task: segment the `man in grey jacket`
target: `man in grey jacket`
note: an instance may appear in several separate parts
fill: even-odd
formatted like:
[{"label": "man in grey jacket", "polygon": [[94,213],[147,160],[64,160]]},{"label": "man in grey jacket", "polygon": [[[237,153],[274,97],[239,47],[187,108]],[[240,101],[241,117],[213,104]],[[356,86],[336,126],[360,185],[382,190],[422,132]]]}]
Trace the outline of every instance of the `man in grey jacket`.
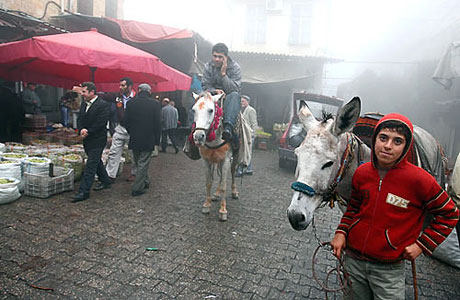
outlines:
[{"label": "man in grey jacket", "polygon": [[212,61],[206,63],[202,80],[203,90],[211,92],[213,94],[218,94],[225,93],[226,97],[224,103],[224,131],[222,135],[222,138],[227,141],[234,141],[233,132],[237,117],[241,107],[240,93],[241,85],[241,70],[239,65],[228,56],[228,47],[222,43],[218,43],[213,46],[212,51]]},{"label": "man in grey jacket", "polygon": [[178,120],[178,111],[174,106],[170,105],[170,100],[167,98],[163,98],[163,106],[161,110],[162,135],[161,140],[161,148],[160,152],[165,152],[168,144],[167,138],[169,137],[174,148],[176,155],[179,150],[177,147],[176,138],[176,134],[175,136]]}]

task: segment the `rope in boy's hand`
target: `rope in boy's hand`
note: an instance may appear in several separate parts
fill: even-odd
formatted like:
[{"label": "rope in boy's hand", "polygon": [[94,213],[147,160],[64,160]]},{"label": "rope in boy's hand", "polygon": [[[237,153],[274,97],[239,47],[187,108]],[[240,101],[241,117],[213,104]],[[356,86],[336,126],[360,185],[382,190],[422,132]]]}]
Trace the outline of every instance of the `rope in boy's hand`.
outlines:
[{"label": "rope in boy's hand", "polygon": [[[347,285],[349,286],[351,285],[348,273],[346,273],[342,259],[334,256],[330,242],[322,242],[316,249],[313,255],[312,260],[312,273],[315,280],[326,294],[326,300],[327,298],[327,292],[338,292],[345,289]],[[335,268],[328,270],[326,278],[324,282],[319,279],[318,278],[315,267],[317,260],[317,255],[320,249],[329,253],[336,258],[338,262]],[[335,272],[338,280],[338,288],[333,288],[329,287],[329,277]]]}]

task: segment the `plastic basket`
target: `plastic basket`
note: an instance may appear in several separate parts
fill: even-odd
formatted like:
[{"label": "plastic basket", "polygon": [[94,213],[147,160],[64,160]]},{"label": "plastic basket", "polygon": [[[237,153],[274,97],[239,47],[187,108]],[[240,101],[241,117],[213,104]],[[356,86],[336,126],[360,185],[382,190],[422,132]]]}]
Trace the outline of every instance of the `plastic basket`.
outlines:
[{"label": "plastic basket", "polygon": [[54,173],[55,177],[49,177],[48,172],[40,173],[38,174],[24,173],[24,177],[25,187],[24,191],[25,195],[41,198],[46,198],[52,195],[67,191],[70,191],[74,189],[74,170],[60,167],[54,167]]}]

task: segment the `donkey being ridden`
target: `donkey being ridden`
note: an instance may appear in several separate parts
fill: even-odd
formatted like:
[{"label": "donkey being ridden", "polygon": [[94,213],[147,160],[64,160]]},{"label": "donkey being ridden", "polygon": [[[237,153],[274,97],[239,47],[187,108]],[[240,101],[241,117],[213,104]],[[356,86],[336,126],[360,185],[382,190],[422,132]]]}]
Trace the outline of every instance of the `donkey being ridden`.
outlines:
[{"label": "donkey being ridden", "polygon": [[[237,165],[239,161],[238,159],[239,151],[233,149],[230,143],[222,139],[223,126],[221,121],[223,113],[221,108],[218,103],[219,100],[223,94],[212,96],[209,92],[204,92],[198,95],[194,94],[196,102],[192,108],[194,115],[195,128],[193,128],[193,141],[198,148],[201,156],[205,162],[206,170],[206,199],[202,207],[202,213],[206,214],[210,212],[211,204],[211,200],[220,200],[219,218],[222,222],[227,220],[227,212],[225,195],[226,193],[227,177],[229,169],[232,177],[231,193],[232,199],[238,199],[238,193],[235,181],[235,174]],[[211,190],[214,174],[214,170],[217,165],[217,172],[220,178],[216,191],[211,198]]]}]

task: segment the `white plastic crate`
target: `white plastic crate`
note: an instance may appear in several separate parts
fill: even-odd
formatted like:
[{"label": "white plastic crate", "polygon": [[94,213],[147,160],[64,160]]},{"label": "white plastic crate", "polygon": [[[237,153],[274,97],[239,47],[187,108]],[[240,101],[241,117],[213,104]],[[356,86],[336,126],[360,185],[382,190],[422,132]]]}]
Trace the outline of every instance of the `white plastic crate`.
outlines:
[{"label": "white plastic crate", "polygon": [[24,181],[25,187],[24,191],[25,195],[42,198],[46,198],[52,195],[67,191],[72,191],[74,188],[74,170],[60,167],[54,167],[54,177],[49,177],[49,172],[36,174],[24,173]]}]

